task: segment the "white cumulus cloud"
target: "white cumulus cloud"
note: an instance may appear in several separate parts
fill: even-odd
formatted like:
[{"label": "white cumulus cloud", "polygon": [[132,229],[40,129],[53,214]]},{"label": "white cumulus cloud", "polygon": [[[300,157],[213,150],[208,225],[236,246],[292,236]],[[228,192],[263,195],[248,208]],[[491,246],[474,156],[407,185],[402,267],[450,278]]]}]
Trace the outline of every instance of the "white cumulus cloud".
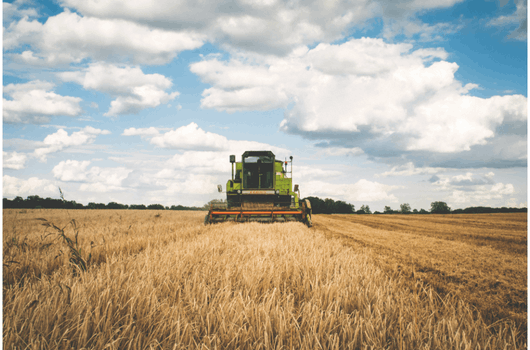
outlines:
[{"label": "white cumulus cloud", "polygon": [[73,132],[70,136],[64,129],[60,129],[56,132],[47,136],[46,137],[43,142],[45,147],[36,148],[33,154],[42,161],[46,161],[48,154],[60,151],[68,147],[81,146],[93,143],[98,135],[109,135],[111,131],[98,129],[88,126],[79,131]]},{"label": "white cumulus cloud", "polygon": [[54,177],[62,181],[83,181],[87,179],[87,173],[86,169],[90,163],[90,161],[86,161],[66,160],[67,161],[62,161],[57,165],[52,170]]},{"label": "white cumulus cloud", "polygon": [[153,28],[122,19],[105,19],[89,17],[83,17],[75,13],[66,10],[58,15],[49,17],[44,24],[24,17],[20,21],[11,23],[4,31],[4,50],[10,50],[29,44],[33,51],[29,51],[25,54],[12,54],[17,60],[27,63],[35,63],[36,58],[42,64],[52,65],[72,63],[78,63],[85,59],[103,60],[112,62],[126,60],[134,63],[161,64],[169,62],[181,51],[194,49],[203,45],[204,36],[189,30],[171,31]]},{"label": "white cumulus cloud", "polygon": [[169,102],[179,95],[177,91],[169,93],[165,91],[173,85],[170,79],[160,74],[144,74],[139,67],[119,66],[100,62],[92,64],[87,68],[82,71],[67,72],[57,73],[62,80],[69,82],[74,82],[83,86],[83,88],[105,92],[117,98],[111,102],[111,107],[105,115],[110,116],[115,116],[123,114],[133,114],[147,108],[152,108]]},{"label": "white cumulus cloud", "polygon": [[51,117],[64,115],[67,116],[76,116],[81,114],[82,110],[79,104],[82,100],[81,98],[68,96],[63,96],[53,92],[54,84],[38,80],[34,80],[27,83],[17,84],[9,84],[3,87],[3,93],[11,98],[9,99],[3,99],[3,119],[5,123],[45,123],[50,121]]},{"label": "white cumulus cloud", "polygon": [[[227,61],[221,61],[216,57],[209,57],[189,67],[203,81],[213,85],[203,92],[202,107],[228,111],[255,109],[272,109],[291,104],[280,127],[284,131],[301,135],[311,139],[325,139],[364,151],[368,144],[374,149],[386,147],[395,152],[425,151],[439,153],[454,153],[468,151],[474,146],[487,145],[496,135],[494,130],[502,124],[526,121],[526,97],[519,95],[494,96],[490,98],[478,98],[468,93],[478,85],[470,84],[464,85],[454,78],[459,65],[446,61],[447,53],[442,49],[427,49],[413,50],[411,44],[389,44],[380,39],[362,38],[353,39],[341,44],[319,44],[313,49],[299,50],[284,58],[251,56],[246,57],[242,54]],[[239,79],[241,73],[247,79]],[[269,100],[266,96],[276,97]]]},{"label": "white cumulus cloud", "polygon": [[219,150],[226,149],[228,145],[228,139],[221,135],[205,131],[199,128],[197,124],[192,122],[188,125],[180,127],[174,130],[169,131],[161,135],[156,135],[151,138],[151,143],[161,148],[180,149],[209,150]]},{"label": "white cumulus cloud", "polygon": [[88,168],[91,162],[87,161],[65,160],[67,161],[62,161],[54,167],[52,171],[55,178],[61,181],[70,182],[81,182],[79,189],[80,191],[91,192],[98,192],[121,191],[126,189],[122,186],[123,182],[133,170],[122,167],[108,168],[103,168],[95,166]]},{"label": "white cumulus cloud", "polygon": [[5,168],[17,170],[23,169],[25,167],[25,163],[27,159],[27,155],[23,153],[13,152],[5,152],[4,150],[3,155],[3,168]]},{"label": "white cumulus cloud", "polygon": [[145,128],[138,128],[130,127],[132,128],[125,129],[123,133],[121,134],[124,136],[134,136],[151,137],[159,134],[159,133],[158,129],[153,127]]},{"label": "white cumulus cloud", "polygon": [[32,177],[28,179],[22,179],[14,177],[7,175],[3,175],[3,196],[7,198],[12,198],[17,196],[26,197],[30,195],[50,195],[58,193],[58,187],[52,182],[48,180],[35,177]]},{"label": "white cumulus cloud", "polygon": [[445,169],[440,167],[417,167],[411,162],[405,163],[407,164],[392,167],[390,171],[385,172],[381,174],[376,175],[376,177],[400,176],[424,175],[429,174],[435,174],[440,173],[445,171]]},{"label": "white cumulus cloud", "polygon": [[398,201],[394,194],[388,193],[399,187],[397,186],[387,185],[376,182],[374,182],[364,179],[362,179],[353,184],[343,184],[331,183],[320,181],[301,181],[300,188],[303,192],[305,197],[314,195],[323,198],[329,197],[353,203],[366,202],[380,202],[378,201],[394,202]]},{"label": "white cumulus cloud", "polygon": [[[108,19],[122,19],[165,30],[180,30],[184,27],[205,34],[209,41],[219,43],[225,47],[242,49],[248,51],[281,55],[289,53],[293,48],[318,42],[331,42],[340,38],[352,27],[364,24],[367,20],[380,17],[386,25],[387,20],[405,19],[418,23],[414,14],[424,10],[450,7],[462,0],[443,0],[423,1],[407,0],[398,2],[385,0],[373,1],[364,0],[356,1],[341,0],[337,1],[290,2],[286,1],[251,1],[243,0],[227,3],[209,0],[199,2],[191,1],[174,2],[169,0],[152,2],[147,7],[143,1],[127,0],[108,0],[103,2],[94,0],[64,0],[62,4],[86,16]],[[411,34],[416,34],[421,29],[433,32],[431,28],[423,26],[419,22],[420,29],[413,30]]]},{"label": "white cumulus cloud", "polygon": [[[163,133],[158,129],[153,127],[147,128],[136,128],[132,127],[124,130],[122,135],[127,136],[141,136],[152,144],[162,148],[186,151],[219,152],[227,156],[231,154],[239,155],[248,150],[271,150],[278,157],[286,157],[290,155],[288,150],[267,144],[254,141],[238,140],[230,140],[219,134],[205,131],[192,121],[190,124],[173,129]],[[175,157],[182,156],[177,154]]]},{"label": "white cumulus cloud", "polygon": [[461,204],[488,205],[492,200],[496,200],[504,198],[504,197],[515,193],[514,185],[510,184],[497,183],[490,186],[479,186],[472,191],[454,190],[449,198],[450,201],[454,203]]}]

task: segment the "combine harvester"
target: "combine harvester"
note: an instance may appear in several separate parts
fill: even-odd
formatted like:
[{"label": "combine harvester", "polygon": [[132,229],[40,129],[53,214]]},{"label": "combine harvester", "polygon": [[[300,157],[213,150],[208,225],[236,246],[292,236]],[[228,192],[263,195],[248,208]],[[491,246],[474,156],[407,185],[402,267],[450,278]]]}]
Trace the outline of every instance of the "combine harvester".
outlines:
[{"label": "combine harvester", "polygon": [[[275,159],[275,155],[270,151],[247,151],[243,153],[241,162],[236,162],[235,155],[230,155],[230,161],[232,165],[232,179],[227,181],[226,190],[227,198],[225,203],[211,203],[209,211],[204,220],[205,224],[224,222],[228,221],[241,222],[284,222],[295,221],[302,222],[308,226],[312,227],[311,214],[312,214],[310,200],[300,200],[298,185],[294,185],[294,191],[292,191],[292,155],[290,159],[291,171],[287,172],[288,162]],[[218,191],[222,193],[222,186],[218,184]],[[235,176],[234,173],[234,162],[235,164]]]}]

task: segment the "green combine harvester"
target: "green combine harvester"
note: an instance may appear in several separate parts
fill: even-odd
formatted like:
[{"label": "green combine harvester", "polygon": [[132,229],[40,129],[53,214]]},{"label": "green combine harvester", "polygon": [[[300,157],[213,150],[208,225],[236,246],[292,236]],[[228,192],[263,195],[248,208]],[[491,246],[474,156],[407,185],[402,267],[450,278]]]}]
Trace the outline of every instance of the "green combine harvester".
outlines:
[{"label": "green combine harvester", "polygon": [[[276,160],[274,154],[270,151],[247,151],[243,153],[241,162],[236,162],[235,155],[230,155],[230,161],[232,165],[232,178],[226,183],[226,202],[212,202],[205,218],[205,224],[217,223],[230,221],[237,222],[302,222],[308,226],[312,227],[311,214],[312,214],[310,200],[300,200],[299,187],[295,184],[292,191],[292,155],[290,159],[291,171],[288,172],[288,161]],[[218,184],[218,191],[222,193],[222,186]]]}]

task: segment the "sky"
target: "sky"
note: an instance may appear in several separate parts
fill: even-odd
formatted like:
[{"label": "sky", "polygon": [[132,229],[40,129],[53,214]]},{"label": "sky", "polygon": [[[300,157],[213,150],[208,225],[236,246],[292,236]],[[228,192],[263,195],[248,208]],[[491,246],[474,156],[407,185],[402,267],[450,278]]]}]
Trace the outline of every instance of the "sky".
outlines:
[{"label": "sky", "polygon": [[396,210],[406,202],[414,209],[429,209],[433,201],[444,201],[453,209],[475,206],[527,207],[527,0],[409,0],[291,1],[261,0],[211,1],[68,0],[46,1],[18,0],[3,2],[3,197],[32,196],[59,198],[59,187],[67,200],[88,203],[154,204],[199,206],[226,195],[217,191],[217,183],[224,187],[231,174],[230,154],[240,158],[246,150],[271,150],[279,160],[293,156],[293,182],[299,184],[302,197],[332,198],[381,212],[386,205]]}]

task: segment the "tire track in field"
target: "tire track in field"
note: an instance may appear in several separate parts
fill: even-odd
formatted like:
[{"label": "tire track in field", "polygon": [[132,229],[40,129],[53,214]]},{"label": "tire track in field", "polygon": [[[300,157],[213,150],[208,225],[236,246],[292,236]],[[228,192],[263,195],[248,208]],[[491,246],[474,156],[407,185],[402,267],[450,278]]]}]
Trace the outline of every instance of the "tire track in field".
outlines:
[{"label": "tire track in field", "polygon": [[447,218],[447,222],[443,222],[443,218],[426,218],[425,216],[401,215],[368,217],[356,215],[354,216],[349,215],[347,216],[333,216],[334,219],[362,225],[375,229],[390,231],[398,231],[406,233],[412,233],[450,241],[459,241],[474,245],[478,247],[489,246],[507,253],[526,254],[527,250],[527,246],[526,225],[510,225],[501,228],[486,221],[468,220],[457,221],[452,218]]},{"label": "tire track in field", "polygon": [[346,245],[356,248],[367,248],[371,250],[377,264],[390,275],[401,274],[411,287],[418,279],[431,286],[440,295],[454,294],[475,306],[481,313],[484,320],[490,324],[503,318],[511,318],[517,323],[522,331],[526,332],[527,302],[526,272],[527,264],[526,254],[518,257],[511,254],[484,246],[478,246],[463,241],[451,241],[425,235],[421,232],[414,232],[412,227],[408,232],[387,230],[371,227],[362,223],[353,222],[353,218],[346,215],[315,215],[313,220],[315,229],[320,231],[329,238],[340,240]]}]

